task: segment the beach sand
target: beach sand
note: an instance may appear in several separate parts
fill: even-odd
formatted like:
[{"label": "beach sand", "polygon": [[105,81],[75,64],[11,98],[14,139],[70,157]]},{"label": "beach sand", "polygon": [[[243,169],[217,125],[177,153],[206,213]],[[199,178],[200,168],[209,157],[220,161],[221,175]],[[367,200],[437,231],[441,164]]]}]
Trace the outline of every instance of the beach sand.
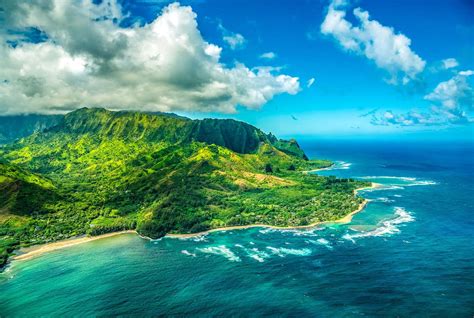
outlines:
[{"label": "beach sand", "polygon": [[[221,231],[226,231],[244,229],[260,227],[267,228],[282,230],[307,229],[316,227],[325,224],[344,224],[348,223],[352,220],[353,216],[364,209],[367,204],[368,204],[369,200],[364,200],[357,209],[340,219],[333,221],[325,221],[317,222],[312,224],[301,226],[284,227],[267,225],[268,224],[255,224],[238,226],[234,226],[211,229],[211,230],[201,232],[186,234],[167,234],[166,237],[179,238],[187,238],[205,235],[212,232]],[[379,188],[383,186],[377,183],[373,183],[368,187],[359,188],[354,190],[354,194],[357,195],[361,191],[368,189]]]},{"label": "beach sand", "polygon": [[[133,230],[126,231],[114,232],[96,236],[83,236],[55,242],[31,246],[17,250],[15,255],[12,259],[16,261],[30,259],[41,255],[45,253],[101,239],[128,233],[139,234]],[[187,234],[167,234],[166,237],[177,238],[185,238],[196,237],[219,231],[226,231],[253,228],[268,228],[282,230],[307,229],[314,228],[323,224],[342,224],[349,223],[352,219],[354,215],[363,210],[369,201],[370,200],[364,200],[355,211],[354,211],[340,219],[333,221],[329,221],[317,222],[309,225],[288,227],[273,226],[264,224],[254,224],[248,225],[217,228],[202,232]],[[365,189],[382,187],[382,185],[377,183],[373,183],[370,187],[359,188],[354,190],[354,195]],[[140,235],[144,240],[149,238]]]},{"label": "beach sand", "polygon": [[16,251],[17,254],[11,259],[15,260],[25,260],[30,259],[48,252],[89,242],[105,238],[119,235],[128,233],[132,233],[136,234],[136,231],[129,230],[131,231],[124,231],[108,233],[102,235],[94,236],[83,236],[59,241],[22,248]]}]

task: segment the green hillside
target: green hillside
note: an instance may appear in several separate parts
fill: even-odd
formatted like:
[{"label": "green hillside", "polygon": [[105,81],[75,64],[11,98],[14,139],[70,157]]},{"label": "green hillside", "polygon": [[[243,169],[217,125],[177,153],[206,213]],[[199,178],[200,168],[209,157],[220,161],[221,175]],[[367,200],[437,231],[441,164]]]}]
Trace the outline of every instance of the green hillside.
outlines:
[{"label": "green hillside", "polygon": [[353,190],[366,184],[353,180],[329,178],[305,174],[300,171],[329,166],[331,162],[308,160],[296,142],[280,140],[248,124],[232,120],[192,120],[177,116],[131,112],[113,112],[102,109],[88,109],[84,108],[68,114],[56,125],[0,149],[0,156],[4,162],[0,167],[0,187],[5,204],[0,207],[0,233],[4,254],[16,246],[46,242],[86,233],[93,235],[125,229],[136,229],[139,233],[154,238],[170,233],[192,233],[218,227],[259,223],[281,226],[307,225],[319,221],[336,220],[356,209],[363,199],[353,196]]}]

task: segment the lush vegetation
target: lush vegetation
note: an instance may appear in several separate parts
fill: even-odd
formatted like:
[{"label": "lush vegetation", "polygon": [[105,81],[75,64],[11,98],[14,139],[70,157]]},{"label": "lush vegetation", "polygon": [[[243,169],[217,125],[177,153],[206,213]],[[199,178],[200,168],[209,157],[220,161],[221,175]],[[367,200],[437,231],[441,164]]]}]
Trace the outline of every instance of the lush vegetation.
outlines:
[{"label": "lush vegetation", "polygon": [[231,120],[192,120],[174,115],[130,112],[112,112],[102,109],[82,109],[66,115],[58,124],[0,149],[0,245],[1,263],[16,247],[52,241],[86,233],[93,235],[119,230],[134,229],[144,235],[155,238],[171,233],[192,233],[218,227],[259,223],[280,226],[295,226],[312,224],[318,221],[336,220],[356,209],[363,199],[353,196],[353,190],[366,184],[358,181],[323,177],[301,173],[302,171],[330,166],[331,162],[323,160],[308,160],[295,140],[285,141],[266,134],[251,125]]}]

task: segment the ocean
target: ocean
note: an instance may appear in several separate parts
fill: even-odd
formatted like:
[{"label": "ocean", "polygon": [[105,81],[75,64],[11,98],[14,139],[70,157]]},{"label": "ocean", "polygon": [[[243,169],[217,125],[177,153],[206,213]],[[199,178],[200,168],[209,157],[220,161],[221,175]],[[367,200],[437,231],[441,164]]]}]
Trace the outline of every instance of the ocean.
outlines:
[{"label": "ocean", "polygon": [[474,313],[474,150],[472,143],[455,142],[335,141],[303,139],[300,143],[309,156],[330,159],[337,163],[333,168],[318,173],[373,181],[382,184],[381,188],[362,191],[358,194],[371,200],[365,209],[356,215],[350,224],[329,224],[310,230],[276,230],[261,228],[215,232],[204,236],[185,239],[167,238],[151,241],[129,234],[99,240],[48,253],[30,260],[14,262],[0,277],[0,316],[157,316],[161,315],[184,316],[251,316],[344,317],[472,317]]}]

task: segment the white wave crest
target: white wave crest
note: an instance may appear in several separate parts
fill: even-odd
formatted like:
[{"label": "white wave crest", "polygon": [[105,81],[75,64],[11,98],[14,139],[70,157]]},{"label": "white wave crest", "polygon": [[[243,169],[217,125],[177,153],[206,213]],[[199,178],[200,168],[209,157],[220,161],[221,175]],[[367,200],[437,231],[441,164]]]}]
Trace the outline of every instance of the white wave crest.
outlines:
[{"label": "white wave crest", "polygon": [[386,197],[378,197],[380,198],[371,199],[372,202],[376,202],[391,203],[395,201]]},{"label": "white wave crest", "polygon": [[230,261],[239,262],[242,260],[237,255],[224,245],[219,245],[221,246],[214,246],[202,248],[198,248],[199,251],[203,253],[213,254],[223,256],[229,260]]},{"label": "white wave crest", "polygon": [[181,252],[182,254],[194,257],[196,257],[196,254],[190,252],[186,250],[182,250]]},{"label": "white wave crest", "polygon": [[351,168],[352,163],[347,162],[343,161],[335,161],[333,165],[329,167],[320,169],[318,170],[322,171],[339,170],[347,170]]},{"label": "white wave crest", "polygon": [[284,257],[288,255],[302,256],[306,256],[311,255],[311,250],[307,248],[299,249],[281,248],[277,248],[269,246],[265,247],[272,252],[272,253],[281,257]]},{"label": "white wave crest", "polygon": [[[438,183],[434,181],[430,180],[421,180],[417,178],[413,177],[390,176],[389,176],[364,176],[360,177],[356,177],[359,179],[367,179],[372,180],[374,179],[379,180],[383,179],[392,180],[397,180],[401,182],[392,182],[388,183],[388,185],[395,186],[421,186],[434,185],[438,185]],[[383,188],[378,188],[381,189],[385,189]],[[385,190],[387,190],[386,187]]]},{"label": "white wave crest", "polygon": [[297,229],[295,230],[288,230],[288,232],[290,232],[295,236],[312,237],[318,236],[320,235],[314,232],[322,230],[318,228],[312,228],[314,229],[306,230]]},{"label": "white wave crest", "polygon": [[249,249],[245,247],[240,244],[235,244],[235,246],[241,248],[249,257],[254,259],[259,262],[264,262],[265,260],[266,259],[270,257],[270,255],[264,251],[261,251],[257,248],[253,248]]},{"label": "white wave crest", "polygon": [[370,237],[389,236],[400,232],[399,225],[404,223],[413,222],[415,219],[410,212],[407,211],[403,208],[399,207],[395,207],[395,218],[388,220],[382,221],[379,227],[371,231],[365,232],[361,232],[353,234],[346,233],[342,238],[354,242],[354,238]]},{"label": "white wave crest", "polygon": [[315,241],[313,240],[308,240],[308,242],[318,245],[320,245],[324,246],[330,250],[334,249],[333,248],[333,247],[329,241],[323,238],[320,238]]},{"label": "white wave crest", "polygon": [[396,190],[401,190],[405,189],[404,187],[396,185],[382,185],[382,186],[374,188],[367,188],[360,191],[363,192],[372,192],[379,191]]}]

